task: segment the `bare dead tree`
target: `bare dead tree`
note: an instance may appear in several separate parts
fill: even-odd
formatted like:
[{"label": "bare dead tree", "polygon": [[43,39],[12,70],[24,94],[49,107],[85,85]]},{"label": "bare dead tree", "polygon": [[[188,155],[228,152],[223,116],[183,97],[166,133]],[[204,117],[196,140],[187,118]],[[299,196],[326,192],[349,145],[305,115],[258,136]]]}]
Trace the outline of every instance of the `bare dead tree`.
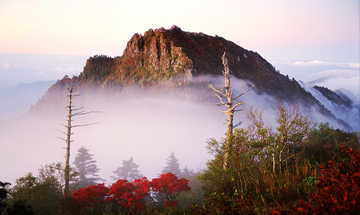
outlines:
[{"label": "bare dead tree", "polygon": [[[77,127],[93,125],[98,123],[85,124],[83,125],[73,125],[71,124],[73,116],[84,115],[86,114],[99,112],[101,111],[94,111],[86,112],[81,109],[85,108],[83,107],[76,109],[73,108],[72,101],[73,97],[79,96],[81,94],[73,95],[73,94],[76,90],[77,89],[75,85],[70,88],[67,88],[69,92],[69,102],[67,107],[68,111],[67,120],[67,125],[61,124],[59,124],[67,128],[67,132],[66,133],[58,130],[60,132],[66,135],[66,140],[60,137],[56,137],[63,140],[66,142],[66,146],[65,167],[65,182],[64,195],[68,195],[69,191],[70,171],[70,167],[69,163],[70,159],[70,143],[74,141],[71,140],[71,135],[74,133],[71,133],[71,129]],[[75,111],[79,111],[75,113],[72,112]]]},{"label": "bare dead tree", "polygon": [[[233,91],[230,90],[231,86],[230,85],[230,73],[229,69],[228,60],[225,52],[222,57],[222,62],[224,66],[224,70],[222,71],[225,78],[225,85],[224,89],[218,90],[213,87],[211,83],[208,88],[211,88],[216,96],[220,99],[220,103],[215,104],[218,106],[222,106],[223,105],[227,107],[227,111],[220,110],[223,114],[227,115],[227,128],[225,144],[225,148],[223,168],[227,170],[228,164],[228,162],[232,140],[233,132],[233,120],[234,112],[240,110],[235,110],[238,106],[243,104],[243,102],[239,102],[234,105],[233,104],[235,100],[246,93],[256,85],[252,85],[249,89],[237,96],[233,98]],[[222,100],[224,96],[227,100],[227,102]]]}]

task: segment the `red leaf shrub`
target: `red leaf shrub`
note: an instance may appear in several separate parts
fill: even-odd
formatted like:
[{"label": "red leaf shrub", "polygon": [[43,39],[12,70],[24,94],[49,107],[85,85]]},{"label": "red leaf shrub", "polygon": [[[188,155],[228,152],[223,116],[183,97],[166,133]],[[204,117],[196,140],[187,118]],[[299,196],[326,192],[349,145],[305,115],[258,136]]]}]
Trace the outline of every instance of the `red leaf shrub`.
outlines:
[{"label": "red leaf shrub", "polygon": [[108,201],[114,201],[118,204],[122,204],[125,208],[134,209],[138,212],[139,212],[145,208],[145,203],[144,198],[149,195],[150,188],[150,184],[146,177],[141,178],[143,179],[137,179],[133,182],[129,182],[126,180],[121,180],[121,179],[116,182],[110,187],[109,193],[110,199],[109,197]]},{"label": "red leaf shrub", "polygon": [[313,201],[317,202],[316,208],[319,213],[328,213],[351,212],[360,209],[360,152],[344,146],[342,146],[342,152],[346,152],[350,158],[342,162],[338,163],[334,161],[330,161],[326,167],[324,166],[321,167],[321,176],[319,177],[319,181],[316,185],[317,191],[312,195]]},{"label": "red leaf shrub", "polygon": [[172,201],[167,200],[164,202],[164,206],[165,208],[172,207],[176,207],[178,203],[177,201]]},{"label": "red leaf shrub", "polygon": [[190,182],[185,178],[178,179],[175,174],[169,173],[161,175],[160,178],[155,178],[150,182],[145,176],[141,179],[137,179],[132,182],[120,179],[114,183],[109,187],[104,186],[104,184],[92,185],[73,192],[72,197],[79,203],[81,210],[92,209],[90,210],[104,211],[107,203],[114,203],[122,206],[127,209],[135,211],[138,213],[142,211],[145,207],[145,198],[150,196],[150,189],[165,199],[164,203],[164,207],[176,207],[178,203],[175,199],[181,192],[190,190],[191,189],[188,184]]},{"label": "red leaf shrub", "polygon": [[153,192],[157,192],[166,200],[164,203],[164,207],[176,207],[178,203],[175,199],[182,191],[187,191],[191,189],[188,185],[188,180],[183,178],[179,179],[173,173],[168,173],[160,176],[160,178],[154,178],[151,183],[146,177],[134,180],[134,182],[130,182],[121,179],[115,182],[109,187],[104,186],[104,184],[92,185],[76,191],[71,196],[79,203],[81,210],[85,210],[89,209],[99,211],[104,211],[106,204],[114,203],[122,206],[127,209],[135,211],[138,213],[142,211],[145,207],[145,198],[150,195],[150,188]]},{"label": "red leaf shrub", "polygon": [[[172,207],[177,206],[176,198],[180,193],[184,191],[188,191],[191,189],[188,184],[189,182],[190,181],[184,178],[178,179],[177,176],[169,172],[170,173],[163,174],[159,177],[161,178],[156,178],[152,179],[151,186],[153,192],[158,192],[161,197],[166,200],[165,207]],[[171,203],[168,202],[173,202]]]},{"label": "red leaf shrub", "polygon": [[72,196],[80,205],[81,209],[85,209],[97,203],[100,203],[101,205],[105,204],[106,199],[109,189],[108,187],[104,186],[104,182],[95,186],[96,185],[91,185],[89,186],[73,192]]},{"label": "red leaf shrub", "polygon": [[319,181],[316,185],[316,191],[311,196],[312,202],[306,203],[301,199],[299,204],[293,208],[291,212],[282,210],[281,209],[272,211],[272,214],[353,214],[360,213],[360,152],[343,146],[340,148],[349,155],[349,159],[338,163],[334,161],[329,161],[327,166],[321,166],[321,175],[318,179]]}]

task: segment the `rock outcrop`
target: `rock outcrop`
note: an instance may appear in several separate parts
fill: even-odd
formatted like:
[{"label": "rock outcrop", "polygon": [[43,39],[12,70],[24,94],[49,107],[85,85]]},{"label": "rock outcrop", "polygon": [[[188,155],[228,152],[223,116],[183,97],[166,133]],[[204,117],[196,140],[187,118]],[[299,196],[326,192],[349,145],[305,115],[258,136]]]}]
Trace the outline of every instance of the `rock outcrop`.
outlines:
[{"label": "rock outcrop", "polygon": [[222,75],[223,66],[221,61],[221,57],[226,51],[229,62],[230,68],[232,75],[240,79],[252,81],[256,85],[259,92],[265,92],[280,98],[292,100],[293,97],[300,97],[304,99],[310,95],[294,80],[292,80],[276,71],[274,67],[257,53],[243,48],[230,41],[218,36],[211,36],[201,33],[196,33],[184,32],[177,25],[167,30],[163,28],[154,30],[150,29],[142,35],[135,33],[128,43],[124,52],[122,58],[132,61],[134,65],[137,69],[141,68],[152,75],[152,80],[155,77],[161,77],[170,78],[182,74],[188,79],[194,76],[203,75]]},{"label": "rock outcrop", "polygon": [[[326,116],[333,115],[317,101],[311,94],[304,90],[296,80],[290,80],[288,76],[285,76],[278,71],[268,62],[257,53],[243,48],[230,41],[218,36],[210,36],[203,33],[183,32],[177,25],[169,29],[150,29],[142,35],[137,33],[129,40],[122,56],[114,58],[103,56],[95,56],[88,59],[83,72],[79,77],[65,78],[54,85],[50,91],[62,88],[67,85],[75,84],[82,89],[96,91],[99,87],[101,91],[120,91],[127,86],[136,86],[149,89],[160,86],[167,89],[186,86],[190,84],[193,77],[204,75],[222,75],[223,67],[221,57],[225,52],[228,59],[231,75],[237,78],[251,82],[256,85],[255,91],[260,94],[265,93],[280,99],[303,104],[309,107],[314,105],[317,110]],[[207,83],[202,83],[202,92],[207,87]]]}]

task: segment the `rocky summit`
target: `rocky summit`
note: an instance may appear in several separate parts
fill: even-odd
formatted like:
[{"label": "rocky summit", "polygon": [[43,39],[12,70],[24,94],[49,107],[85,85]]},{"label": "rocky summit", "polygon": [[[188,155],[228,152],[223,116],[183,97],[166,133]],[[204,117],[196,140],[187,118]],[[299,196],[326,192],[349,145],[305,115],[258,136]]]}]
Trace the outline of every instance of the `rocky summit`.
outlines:
[{"label": "rocky summit", "polygon": [[[199,82],[192,82],[193,78],[198,78],[212,76],[222,76],[223,65],[221,58],[225,52],[228,59],[230,71],[232,76],[256,85],[254,89],[258,94],[266,94],[286,101],[314,107],[316,111],[321,113],[327,117],[334,118],[333,114],[308,92],[302,88],[296,80],[282,74],[256,52],[244,49],[236,44],[219,36],[210,36],[203,33],[185,32],[178,27],[174,26],[169,29],[161,28],[154,30],[150,29],[143,34],[134,34],[128,42],[122,56],[112,58],[104,55],[97,55],[89,58],[81,75],[70,78],[66,76],[51,87],[45,96],[37,103],[44,104],[48,100],[53,102],[60,97],[66,98],[66,88],[70,86],[75,85],[84,92],[120,92],[130,86],[135,86],[147,90],[158,89],[160,85],[163,90],[199,85]],[[207,87],[206,80],[202,85],[202,93],[206,90],[208,94],[213,93]],[[338,120],[345,127],[349,126],[342,120]]]},{"label": "rocky summit", "polygon": [[[278,98],[289,100],[301,99],[308,103],[314,104],[317,101],[308,96],[310,95],[293,79],[291,81],[288,77],[283,75],[278,71],[268,62],[257,53],[243,48],[230,41],[218,36],[210,36],[203,33],[195,33],[182,31],[179,27],[175,26],[169,29],[160,28],[155,30],[150,29],[143,34],[134,34],[130,40],[129,40],[122,56],[113,58],[102,55],[97,55],[88,59],[81,75],[70,79],[67,77],[60,81],[67,83],[76,84],[80,87],[85,84],[97,85],[103,88],[115,88],[120,89],[125,86],[139,86],[143,88],[153,86],[168,80],[174,86],[185,84],[194,77],[205,75],[222,75],[223,66],[221,59],[222,55],[226,53],[232,75],[240,79],[250,81],[256,85],[256,90],[260,93],[267,93]],[[183,78],[183,82],[178,82],[179,78]]]}]

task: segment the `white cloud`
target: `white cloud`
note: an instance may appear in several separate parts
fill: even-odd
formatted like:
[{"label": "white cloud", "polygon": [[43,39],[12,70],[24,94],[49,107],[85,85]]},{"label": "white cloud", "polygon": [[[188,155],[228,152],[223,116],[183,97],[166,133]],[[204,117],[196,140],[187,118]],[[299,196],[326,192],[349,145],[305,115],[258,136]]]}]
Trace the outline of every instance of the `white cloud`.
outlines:
[{"label": "white cloud", "polygon": [[8,54],[0,53],[0,78],[2,82],[0,83],[0,87],[8,87],[15,86],[20,83],[29,83],[37,81],[46,81],[59,79],[67,75],[71,78],[73,75],[77,75],[82,71],[88,57],[89,56],[80,56],[48,55],[43,55],[21,54]]},{"label": "white cloud", "polygon": [[[357,69],[360,68],[360,63],[350,62],[327,62],[316,60],[312,60],[314,61],[298,61],[294,62],[290,61],[286,61],[282,62],[288,65],[301,66],[307,67],[310,66],[333,66],[345,68],[353,68]],[[280,63],[279,61],[278,63]]]},{"label": "white cloud", "polygon": [[54,68],[53,67],[52,71],[61,72],[62,72],[65,70],[61,67],[59,66]]},{"label": "white cloud", "polygon": [[359,71],[355,70],[339,70],[335,69],[333,70],[329,70],[313,73],[308,76],[310,78],[317,79],[315,78],[333,77],[351,78],[355,77],[359,78],[360,74],[359,75]]},{"label": "white cloud", "polygon": [[51,69],[52,72],[56,72],[56,74],[64,75],[68,75],[70,76],[71,74],[75,75],[73,74],[78,74],[81,69],[79,68],[76,69],[72,67],[66,68],[60,67],[62,66],[58,66],[56,67]]},{"label": "white cloud", "polygon": [[360,79],[359,77],[351,77],[347,78],[341,77],[330,77],[325,79],[319,80],[317,83],[316,81],[312,82],[313,85],[324,86],[334,91],[337,90],[345,89],[351,92],[355,95],[359,95],[360,91],[360,87],[359,83]]},{"label": "white cloud", "polygon": [[277,60],[273,60],[271,63],[276,66],[276,67],[282,74],[289,75],[289,77],[294,77],[297,81],[301,80],[305,83],[310,83],[314,85],[324,86],[329,88],[333,90],[345,89],[351,92],[355,95],[359,95],[360,75],[359,69],[360,67],[360,63],[356,62],[336,62],[315,60],[309,61],[299,61]]},{"label": "white cloud", "polygon": [[359,69],[360,67],[360,63],[348,63],[348,66],[351,68]]},{"label": "white cloud", "polygon": [[6,64],[3,64],[3,68],[6,69],[10,69],[11,67],[12,66],[8,63],[4,63]]}]

